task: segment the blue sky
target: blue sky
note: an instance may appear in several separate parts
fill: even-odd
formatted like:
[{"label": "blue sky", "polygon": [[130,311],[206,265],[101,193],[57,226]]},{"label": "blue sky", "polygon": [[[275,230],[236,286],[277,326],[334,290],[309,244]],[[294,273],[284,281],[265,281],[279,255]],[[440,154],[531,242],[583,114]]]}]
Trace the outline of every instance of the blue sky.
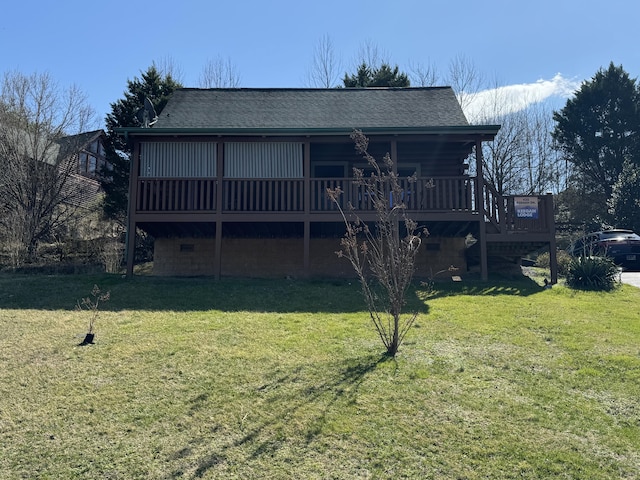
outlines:
[{"label": "blue sky", "polygon": [[632,77],[640,76],[640,51],[636,29],[640,12],[640,2],[633,0],[538,0],[534,1],[482,0],[433,1],[429,0],[381,1],[376,0],[310,1],[274,0],[216,1],[193,0],[144,2],[135,0],[71,1],[21,0],[4,5],[0,25],[0,73],[17,70],[22,73],[47,72],[62,86],[77,85],[86,95],[101,120],[110,109],[110,103],[122,98],[127,82],[153,63],[169,59],[180,69],[184,86],[196,86],[206,62],[217,58],[230,59],[237,71],[243,87],[304,87],[316,45],[324,35],[330,38],[345,70],[351,72],[359,51],[367,43],[377,46],[391,62],[407,72],[411,64],[434,65],[444,75],[452,58],[464,56],[493,84],[508,86],[514,91],[545,90],[544,96],[561,104],[571,90],[613,61],[617,65],[621,64]]}]

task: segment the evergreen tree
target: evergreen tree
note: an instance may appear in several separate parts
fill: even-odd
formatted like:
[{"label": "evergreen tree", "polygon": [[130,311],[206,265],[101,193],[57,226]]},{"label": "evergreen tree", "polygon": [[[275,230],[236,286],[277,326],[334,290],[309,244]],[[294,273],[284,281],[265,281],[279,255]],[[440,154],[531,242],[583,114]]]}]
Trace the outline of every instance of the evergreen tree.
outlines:
[{"label": "evergreen tree", "polygon": [[109,167],[103,170],[103,187],[105,191],[104,212],[107,217],[124,222],[126,218],[131,148],[124,139],[114,131],[121,127],[142,126],[137,114],[139,110],[143,108],[145,98],[149,98],[158,114],[162,111],[172,92],[182,86],[169,75],[162,76],[154,64],[142,74],[140,79],[136,77],[132,80],[127,81],[128,88],[123,98],[111,104],[112,111],[107,116],[105,121],[107,137],[105,144],[106,157]]},{"label": "evergreen tree", "polygon": [[[554,113],[555,126],[553,136],[566,159],[573,165],[575,169],[571,185],[585,194],[584,201],[597,205],[603,216],[607,213],[606,203],[611,196],[613,185],[619,178],[626,160],[637,164],[640,160],[640,96],[636,80],[629,77],[622,67],[611,63],[606,70],[600,69],[591,80],[583,83],[573,98],[569,99],[563,109]],[[593,219],[585,218],[581,221],[588,222]]]},{"label": "evergreen tree", "polygon": [[383,63],[377,68],[370,67],[367,63],[363,62],[358,68],[357,72],[352,75],[345,73],[343,80],[344,87],[351,88],[380,87],[410,87],[410,81],[406,73],[400,73],[398,65],[391,69],[390,65]]},{"label": "evergreen tree", "polygon": [[626,160],[618,180],[613,186],[612,196],[609,202],[610,212],[612,214],[616,227],[621,228],[628,228],[640,233],[640,166]]}]

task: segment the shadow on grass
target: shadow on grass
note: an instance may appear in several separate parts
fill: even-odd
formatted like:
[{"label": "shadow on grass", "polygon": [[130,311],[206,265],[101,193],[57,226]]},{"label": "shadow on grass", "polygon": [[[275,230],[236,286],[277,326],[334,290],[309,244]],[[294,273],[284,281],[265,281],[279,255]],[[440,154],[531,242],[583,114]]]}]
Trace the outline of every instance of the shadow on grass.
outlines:
[{"label": "shadow on grass", "polygon": [[[331,379],[315,383],[313,378],[314,370],[307,371],[301,366],[258,387],[257,391],[264,401],[283,409],[269,419],[252,426],[248,431],[234,441],[230,441],[205,456],[195,460],[196,467],[194,478],[202,478],[219,465],[225,463],[230,456],[237,458],[238,454],[231,454],[231,450],[240,449],[252,460],[274,455],[283,445],[284,425],[288,419],[295,419],[300,428],[297,440],[307,446],[321,435],[331,413],[340,409],[342,403],[355,403],[361,386],[368,374],[376,369],[382,363],[391,362],[395,363],[395,359],[386,355],[355,359],[347,365],[335,366],[336,375]],[[183,460],[189,464],[194,464],[189,446],[169,455],[170,460]],[[170,478],[181,478],[184,474],[182,469],[175,469]],[[206,439],[196,439],[191,443],[204,443]]]},{"label": "shadow on grass", "polygon": [[[45,276],[0,274],[0,309],[74,310],[77,300],[89,295],[94,284],[111,293],[110,301],[100,306],[102,310],[111,311],[132,310],[155,311],[247,311],[270,312],[351,313],[366,310],[358,281],[347,279],[321,280],[272,279],[223,279],[218,281],[208,278],[136,277],[129,279],[116,275],[59,275]],[[428,300],[450,295],[531,295],[543,289],[532,280],[524,276],[520,279],[496,279],[486,283],[478,281],[448,282],[436,282],[432,292],[418,282],[407,294],[407,309],[426,314]]]},{"label": "shadow on grass", "polygon": [[477,296],[496,296],[500,295],[523,296],[528,296],[542,292],[545,289],[532,279],[523,275],[521,276],[509,278],[501,277],[490,278],[488,282],[483,282],[479,280],[464,280],[460,282],[449,282],[443,281],[435,282],[431,289],[425,287],[416,289],[418,297],[423,301],[427,301],[433,299],[458,295]]},{"label": "shadow on grass", "polygon": [[0,275],[0,309],[74,310],[77,300],[89,295],[94,284],[111,293],[109,302],[101,304],[100,309],[106,311],[136,310],[147,311],[176,311],[181,312],[217,310],[221,311],[296,312],[323,312],[334,313],[363,311],[363,305],[358,285],[354,281],[342,280],[327,280],[321,281],[286,279],[224,279],[217,281],[211,278],[198,277],[188,278],[144,277],[124,278],[118,275],[61,275],[45,276],[23,275]]}]

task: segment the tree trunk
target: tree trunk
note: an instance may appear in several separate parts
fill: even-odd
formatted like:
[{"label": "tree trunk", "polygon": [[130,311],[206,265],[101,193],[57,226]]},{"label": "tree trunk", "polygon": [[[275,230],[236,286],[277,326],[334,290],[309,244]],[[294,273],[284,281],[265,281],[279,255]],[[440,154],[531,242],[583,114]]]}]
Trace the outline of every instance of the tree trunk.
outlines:
[{"label": "tree trunk", "polygon": [[392,357],[396,356],[399,346],[399,317],[394,316],[394,322],[392,340],[390,344],[387,349],[387,354]]}]

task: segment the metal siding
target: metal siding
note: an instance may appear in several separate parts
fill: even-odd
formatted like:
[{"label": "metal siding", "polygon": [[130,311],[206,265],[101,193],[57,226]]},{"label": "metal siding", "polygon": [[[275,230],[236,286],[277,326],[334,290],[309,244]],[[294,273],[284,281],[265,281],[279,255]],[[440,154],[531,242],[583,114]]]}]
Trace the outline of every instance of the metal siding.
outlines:
[{"label": "metal siding", "polygon": [[258,143],[240,142],[225,143],[224,177],[229,178],[303,178],[303,144],[298,142],[262,142]]},{"label": "metal siding", "polygon": [[161,178],[165,177],[182,178],[211,178],[216,176],[217,144],[210,142],[142,142],[140,150],[140,178]]}]

